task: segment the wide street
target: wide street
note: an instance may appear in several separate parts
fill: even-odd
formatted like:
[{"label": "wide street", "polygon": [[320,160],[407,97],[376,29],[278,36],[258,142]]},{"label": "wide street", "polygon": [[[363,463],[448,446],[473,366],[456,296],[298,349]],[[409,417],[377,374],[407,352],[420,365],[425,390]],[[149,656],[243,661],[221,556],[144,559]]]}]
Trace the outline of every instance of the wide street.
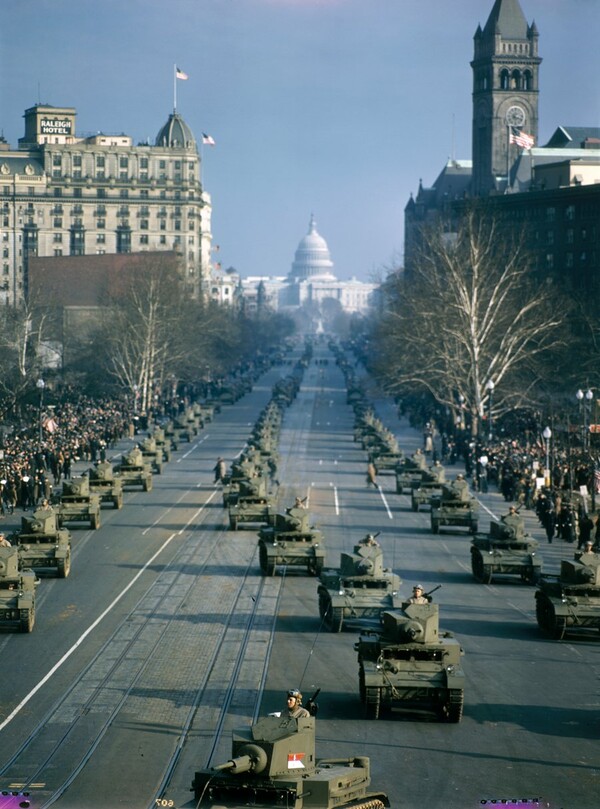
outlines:
[{"label": "wide street", "polygon": [[[379,475],[379,490],[365,486],[366,454],[352,439],[353,413],[347,404],[343,376],[323,343],[308,367],[297,399],[285,412],[280,442],[278,506],[281,512],[297,496],[306,497],[311,519],[324,533],[329,568],[367,532],[379,532],[385,564],[403,577],[401,592],[408,597],[416,581],[428,590],[441,583],[433,599],[440,605],[441,627],[454,633],[464,650],[465,708],[461,724],[444,724],[433,715],[395,712],[378,720],[365,720],[358,690],[357,626],[347,625],[339,635],[329,632],[320,622],[315,580],[301,569],[278,569],[272,579],[261,576],[256,549],[256,529],[231,531],[212,469],[219,454],[229,462],[239,454],[274,382],[292,369],[286,365],[271,369],[240,402],[226,407],[190,444],[183,444],[154,480],[153,492],[127,492],[123,510],[104,509],[101,529],[72,526],[74,554],[71,576],[66,580],[44,579],[38,587],[37,623],[31,635],[0,635],[3,669],[0,717],[0,789],[30,789],[34,808],[51,805],[73,809],[166,806],[188,809],[196,805],[189,790],[194,771],[228,759],[231,729],[285,706],[285,690],[299,686],[306,698],[318,687],[317,757],[370,756],[373,791],[387,791],[392,807],[470,809],[492,801],[536,799],[554,809],[596,809],[600,774],[598,754],[600,649],[598,633],[551,640],[540,634],[535,617],[534,587],[509,576],[486,585],[475,583],[470,570],[470,536],[458,530],[431,534],[427,511],[412,512],[408,495],[396,495],[393,474]],[[394,404],[370,390],[378,412],[407,454],[422,444],[422,436],[398,419]],[[533,513],[527,513],[527,528],[539,539],[545,572],[558,572],[561,558],[572,558],[573,548],[559,540],[548,546]],[[503,514],[507,506],[495,491],[481,496],[480,530],[486,531],[490,516]]]}]

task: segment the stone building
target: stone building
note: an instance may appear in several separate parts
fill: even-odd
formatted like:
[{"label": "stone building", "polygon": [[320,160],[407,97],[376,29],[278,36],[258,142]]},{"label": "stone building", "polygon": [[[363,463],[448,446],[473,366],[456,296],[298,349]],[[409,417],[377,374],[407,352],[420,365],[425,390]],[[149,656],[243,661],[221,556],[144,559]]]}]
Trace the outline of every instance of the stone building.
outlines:
[{"label": "stone building", "polygon": [[40,104],[25,110],[25,133],[15,151],[3,139],[0,143],[0,241],[2,248],[2,263],[0,267],[0,303],[18,304],[27,291],[28,265],[30,257],[77,256],[130,253],[144,251],[175,251],[180,258],[186,288],[190,296],[196,298],[200,295],[202,280],[210,267],[211,205],[209,195],[203,190],[200,177],[200,157],[193,133],[180,115],[174,111],[159,131],[154,144],[144,143],[134,144],[131,136],[101,134],[78,136],[76,130],[76,109],[69,107],[57,107]]},{"label": "stone building", "polygon": [[[410,198],[405,208],[405,269],[408,274],[420,243],[422,229],[441,215],[458,218],[476,200],[485,199],[490,213],[498,211],[510,227],[523,228],[533,257],[533,267],[538,276],[560,278],[566,285],[582,292],[600,290],[600,128],[559,126],[545,146],[538,146],[538,70],[541,60],[538,54],[539,33],[534,22],[527,24],[518,0],[496,0],[484,29],[478,26],[475,36],[475,57],[471,63],[473,70],[473,129],[472,160],[449,160],[432,186],[425,187],[420,183],[417,195]],[[520,139],[523,134],[532,138],[534,142]]]},{"label": "stone building", "polygon": [[379,285],[360,281],[355,278],[348,280],[339,280],[332,271],[334,266],[326,240],[318,233],[315,218],[311,215],[307,234],[301,239],[295,253],[291,269],[288,275],[279,277],[257,276],[241,280],[243,293],[250,303],[250,308],[256,308],[259,288],[263,297],[264,302],[272,308],[280,310],[294,310],[306,304],[314,304],[315,309],[321,307],[324,301],[333,301],[346,313],[364,313],[369,309],[374,291]]}]

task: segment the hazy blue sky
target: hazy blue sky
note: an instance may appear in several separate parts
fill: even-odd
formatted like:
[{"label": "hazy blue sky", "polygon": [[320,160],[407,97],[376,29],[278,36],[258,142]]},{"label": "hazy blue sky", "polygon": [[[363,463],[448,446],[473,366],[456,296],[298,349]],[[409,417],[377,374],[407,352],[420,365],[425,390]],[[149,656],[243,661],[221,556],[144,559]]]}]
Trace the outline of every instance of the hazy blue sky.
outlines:
[{"label": "hazy blue sky", "polygon": [[[0,0],[0,127],[14,148],[23,133],[23,111],[38,102],[76,107],[78,132],[128,133],[137,141],[153,140],[173,107],[173,63],[190,76],[177,84],[177,108],[199,140],[203,131],[215,137],[216,148],[204,147],[203,180],[213,202],[213,232],[224,268],[233,265],[243,275],[288,273],[297,244],[307,230],[310,213],[314,212],[319,230],[329,244],[337,276],[367,278],[402,252],[404,206],[421,179],[430,186],[450,155],[471,158],[471,62],[475,28],[487,20],[494,0]],[[543,145],[559,124],[600,126],[600,0],[520,0],[525,16],[539,26],[541,55],[540,140]]]}]

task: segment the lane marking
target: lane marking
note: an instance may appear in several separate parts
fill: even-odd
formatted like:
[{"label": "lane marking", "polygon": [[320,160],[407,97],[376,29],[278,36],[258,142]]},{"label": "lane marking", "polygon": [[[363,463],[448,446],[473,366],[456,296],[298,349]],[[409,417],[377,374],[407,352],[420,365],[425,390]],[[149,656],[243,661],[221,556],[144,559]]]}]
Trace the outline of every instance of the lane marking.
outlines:
[{"label": "lane marking", "polygon": [[82,634],[69,650],[62,656],[50,670],[13,710],[0,725],[0,732],[10,723],[33,697],[50,679],[100,623],[113,609],[153,562],[171,542],[175,536],[180,535],[202,511],[216,493],[216,490],[194,514],[180,531],[172,533],[167,539],[124,588],[98,617]]},{"label": "lane marking", "polygon": [[184,459],[185,459],[196,449],[209,437],[209,434],[207,433],[197,442],[184,454],[179,458],[177,459],[177,463],[179,463]]},{"label": "lane marking", "polygon": [[339,506],[338,491],[336,486],[332,483],[330,483],[330,485],[333,489],[334,500],[335,512],[338,517],[340,513]]},{"label": "lane marking", "polygon": [[390,509],[384,494],[382,487],[378,484],[376,484],[383,502],[385,506],[387,513],[390,519],[393,519],[393,515]]}]

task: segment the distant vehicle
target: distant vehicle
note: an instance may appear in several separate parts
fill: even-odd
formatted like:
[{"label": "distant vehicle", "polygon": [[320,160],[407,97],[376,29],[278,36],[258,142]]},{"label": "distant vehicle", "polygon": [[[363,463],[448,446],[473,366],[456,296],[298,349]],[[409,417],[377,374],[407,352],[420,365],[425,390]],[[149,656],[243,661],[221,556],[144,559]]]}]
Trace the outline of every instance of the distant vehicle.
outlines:
[{"label": "distant vehicle", "polygon": [[60,528],[67,522],[80,521],[89,522],[92,529],[97,530],[101,525],[100,510],[100,496],[91,492],[89,478],[85,475],[68,479],[63,482],[57,521]]},{"label": "distant vehicle", "polygon": [[65,578],[69,575],[71,566],[71,535],[68,529],[58,527],[56,513],[51,507],[38,509],[30,516],[21,517],[21,530],[11,536],[11,541],[18,549],[21,569],[33,570],[36,574],[45,573],[53,574],[61,578]]},{"label": "distant vehicle", "polygon": [[523,518],[517,514],[505,517],[506,521],[491,521],[488,535],[476,534],[471,543],[471,565],[474,578],[480,583],[490,583],[495,575],[518,575],[524,581],[532,583],[538,580],[542,570],[543,562],[537,552],[539,544],[534,538],[525,533]]}]

